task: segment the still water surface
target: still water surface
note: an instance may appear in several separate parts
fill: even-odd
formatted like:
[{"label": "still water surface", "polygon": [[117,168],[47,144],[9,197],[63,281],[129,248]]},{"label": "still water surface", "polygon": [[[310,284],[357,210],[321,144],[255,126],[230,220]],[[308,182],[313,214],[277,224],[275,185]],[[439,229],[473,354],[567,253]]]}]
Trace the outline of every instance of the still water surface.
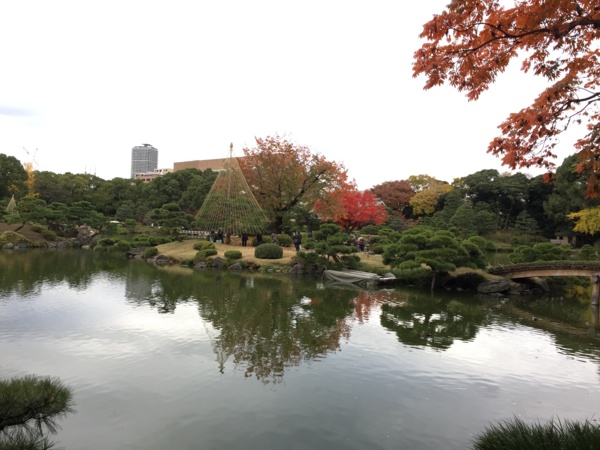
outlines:
[{"label": "still water surface", "polygon": [[164,268],[87,251],[38,251],[0,253],[0,378],[32,374],[58,376],[75,391],[76,412],[61,421],[62,429],[53,439],[61,449],[90,449],[465,449],[487,424],[517,416],[529,421],[554,418],[592,420],[600,417],[600,345],[594,330],[587,327],[591,312],[587,299],[536,298],[502,301],[461,293],[434,293],[404,288],[369,290],[323,284],[320,278],[222,272],[198,272],[178,267]]}]

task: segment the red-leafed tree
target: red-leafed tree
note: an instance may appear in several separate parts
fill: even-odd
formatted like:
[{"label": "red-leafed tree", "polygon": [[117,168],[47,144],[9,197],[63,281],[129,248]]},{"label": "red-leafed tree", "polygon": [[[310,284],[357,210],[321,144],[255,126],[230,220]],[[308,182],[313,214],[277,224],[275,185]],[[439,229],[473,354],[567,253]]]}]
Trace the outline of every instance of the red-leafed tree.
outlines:
[{"label": "red-leafed tree", "polygon": [[345,190],[329,194],[332,196],[341,196],[341,202],[342,208],[338,209],[330,209],[328,199],[320,200],[315,203],[315,211],[322,219],[334,221],[344,228],[345,232],[362,227],[369,224],[381,225],[388,219],[389,215],[384,205],[379,202],[373,193],[369,191]]},{"label": "red-leafed tree", "polygon": [[374,186],[369,190],[382,200],[385,205],[395,211],[402,213],[405,208],[410,205],[410,200],[415,194],[415,192],[407,180],[400,180],[396,181],[387,181]]},{"label": "red-leafed tree", "polygon": [[[287,137],[277,135],[264,138],[256,138],[256,147],[243,149],[245,156],[240,162],[240,166],[247,181],[256,199],[272,221],[273,231],[282,232],[284,215],[296,208],[302,206],[312,205],[326,193],[346,189],[352,185],[347,178],[347,171],[342,164],[327,160],[324,156],[312,152],[308,147],[291,142]],[[335,209],[336,205],[329,205]]]},{"label": "red-leafed tree", "polygon": [[508,66],[511,60],[523,57],[521,70],[548,79],[548,87],[542,91],[531,105],[511,115],[499,126],[501,134],[490,142],[488,152],[501,158],[502,162],[513,169],[535,166],[553,169],[555,156],[554,149],[561,133],[574,123],[585,125],[587,132],[574,145],[580,161],[576,170],[587,175],[587,197],[600,196],[600,110],[600,2],[596,0],[528,0],[514,1],[514,7],[505,7],[508,1],[488,0],[452,0],[443,12],[425,24],[420,37],[427,41],[414,55],[413,74],[426,76],[425,90],[446,83],[466,93],[469,100],[476,100]]}]

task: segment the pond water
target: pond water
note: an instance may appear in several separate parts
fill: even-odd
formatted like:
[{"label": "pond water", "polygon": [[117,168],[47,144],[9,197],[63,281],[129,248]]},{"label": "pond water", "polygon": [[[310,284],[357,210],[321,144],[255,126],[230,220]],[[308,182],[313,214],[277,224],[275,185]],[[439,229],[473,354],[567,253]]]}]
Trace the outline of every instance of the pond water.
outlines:
[{"label": "pond water", "polygon": [[36,251],[0,253],[0,378],[30,374],[57,376],[73,389],[76,412],[59,422],[62,428],[52,439],[64,449],[399,449],[469,449],[474,436],[492,423],[517,416],[527,421],[559,419],[594,420],[600,416],[600,344],[591,323],[590,298],[545,297],[501,300],[460,293],[434,293],[404,288],[364,290],[352,287],[326,284],[319,278],[257,273],[197,272],[181,267],[160,268],[140,261],[129,261],[92,251]]}]

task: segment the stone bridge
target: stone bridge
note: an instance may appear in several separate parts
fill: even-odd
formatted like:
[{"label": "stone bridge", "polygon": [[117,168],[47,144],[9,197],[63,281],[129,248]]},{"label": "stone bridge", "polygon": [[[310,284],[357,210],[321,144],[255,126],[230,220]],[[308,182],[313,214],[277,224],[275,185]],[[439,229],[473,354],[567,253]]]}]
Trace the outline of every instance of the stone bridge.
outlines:
[{"label": "stone bridge", "polygon": [[538,262],[532,263],[522,263],[509,265],[495,266],[488,268],[488,273],[501,276],[510,279],[528,278],[537,277],[585,276],[590,278],[592,285],[592,306],[599,306],[600,288],[600,262],[566,261],[560,262],[542,263]]}]

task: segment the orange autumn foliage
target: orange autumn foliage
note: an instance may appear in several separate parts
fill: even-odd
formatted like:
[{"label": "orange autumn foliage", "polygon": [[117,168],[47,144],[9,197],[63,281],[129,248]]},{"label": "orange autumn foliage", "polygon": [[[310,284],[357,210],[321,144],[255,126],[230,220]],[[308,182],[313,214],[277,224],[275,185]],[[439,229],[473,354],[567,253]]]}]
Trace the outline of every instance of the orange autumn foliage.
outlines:
[{"label": "orange autumn foliage", "polygon": [[[346,189],[353,186],[353,182],[348,181],[347,170],[343,164],[328,160],[321,154],[312,152],[309,147],[292,142],[287,136],[275,135],[262,138],[255,137],[256,145],[253,147],[244,147],[245,158],[240,161],[240,166],[249,186],[262,209],[272,218],[274,230],[281,233],[284,214],[299,206],[304,206],[308,207],[318,200],[322,200],[325,194],[341,189]],[[335,209],[335,203],[329,206]]]},{"label": "orange autumn foliage", "polygon": [[[372,192],[347,189],[348,190],[340,190],[331,193],[316,202],[314,206],[315,212],[324,220],[329,220],[337,223],[347,231],[360,228],[368,224],[381,225],[388,219],[389,215],[384,205],[380,203]],[[340,204],[341,208],[332,208],[330,204]]]},{"label": "orange autumn foliage", "polygon": [[489,0],[452,0],[443,12],[425,24],[420,37],[427,41],[414,55],[413,76],[426,75],[425,90],[446,83],[466,93],[469,100],[477,100],[514,58],[522,58],[521,71],[547,79],[548,87],[540,93],[531,105],[510,115],[499,127],[501,134],[492,140],[487,151],[501,158],[503,164],[513,169],[534,166],[546,168],[549,172],[555,168],[555,149],[560,135],[572,124],[583,124],[587,132],[574,144],[579,160],[577,171],[587,175],[587,197],[600,197],[600,181],[596,175],[600,169],[600,2],[596,0],[529,0],[509,2],[515,6],[507,7],[507,1]]}]

